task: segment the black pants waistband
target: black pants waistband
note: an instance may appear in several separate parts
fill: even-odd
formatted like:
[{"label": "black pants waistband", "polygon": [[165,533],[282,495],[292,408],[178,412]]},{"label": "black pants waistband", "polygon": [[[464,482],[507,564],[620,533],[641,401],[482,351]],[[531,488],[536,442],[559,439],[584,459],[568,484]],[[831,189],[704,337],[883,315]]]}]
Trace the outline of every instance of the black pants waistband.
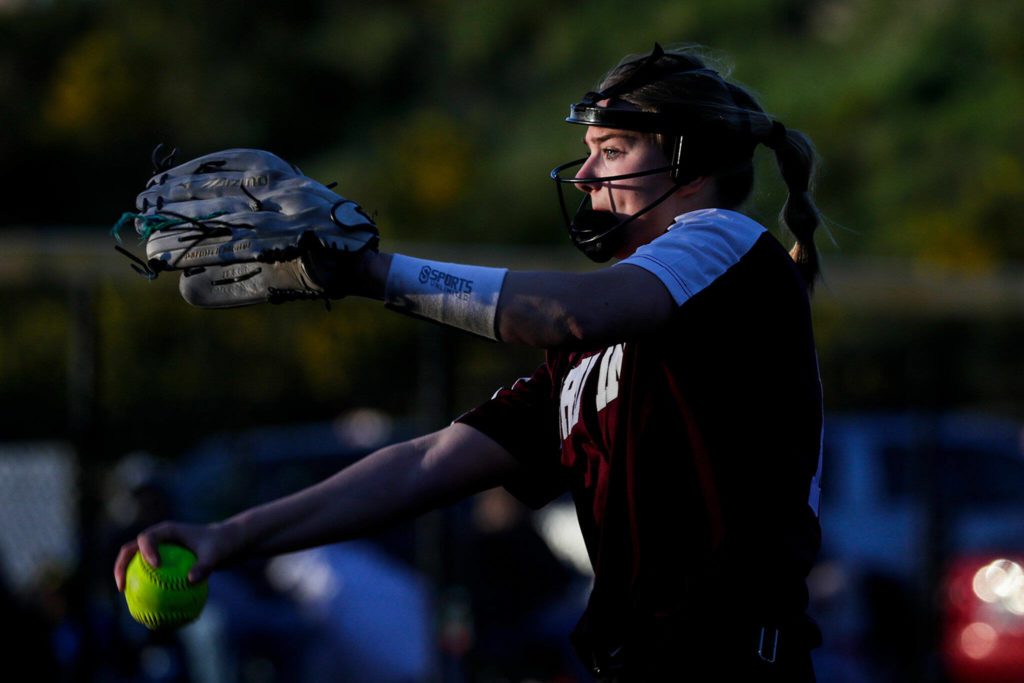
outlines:
[{"label": "black pants waistband", "polygon": [[598,680],[619,683],[683,679],[688,680],[710,680],[791,681],[802,682],[815,680],[809,652],[820,644],[820,634],[812,624],[791,623],[780,627],[767,623],[751,625],[698,625],[673,621],[661,623],[655,628],[638,629],[627,635],[621,643],[592,649],[589,654],[579,653]]}]

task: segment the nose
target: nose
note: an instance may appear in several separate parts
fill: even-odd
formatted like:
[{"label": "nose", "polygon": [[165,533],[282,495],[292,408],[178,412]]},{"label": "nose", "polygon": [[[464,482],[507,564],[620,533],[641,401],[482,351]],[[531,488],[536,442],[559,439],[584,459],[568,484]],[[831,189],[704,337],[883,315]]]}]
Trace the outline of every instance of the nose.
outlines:
[{"label": "nose", "polygon": [[[592,164],[593,156],[588,156],[574,176],[576,179],[587,178],[591,178],[595,177],[592,168]],[[597,188],[596,184],[590,183],[577,183],[576,187],[581,191],[588,194],[595,192]]]}]

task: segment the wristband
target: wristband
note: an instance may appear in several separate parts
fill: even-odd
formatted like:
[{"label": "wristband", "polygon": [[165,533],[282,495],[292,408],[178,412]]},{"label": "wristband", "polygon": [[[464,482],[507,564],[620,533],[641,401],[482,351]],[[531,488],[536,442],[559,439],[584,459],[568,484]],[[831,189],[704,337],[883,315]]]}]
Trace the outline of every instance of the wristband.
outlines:
[{"label": "wristband", "polygon": [[498,339],[495,327],[497,305],[507,269],[436,262],[394,254],[386,282],[385,305],[395,310],[446,324],[494,340]]}]

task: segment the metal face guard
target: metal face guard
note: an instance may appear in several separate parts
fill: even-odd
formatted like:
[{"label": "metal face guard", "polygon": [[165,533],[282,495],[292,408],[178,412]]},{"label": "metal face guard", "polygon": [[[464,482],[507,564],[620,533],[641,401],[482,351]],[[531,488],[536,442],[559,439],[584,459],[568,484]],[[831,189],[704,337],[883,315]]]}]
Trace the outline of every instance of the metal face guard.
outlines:
[{"label": "metal face guard", "polygon": [[596,211],[587,207],[590,197],[584,196],[574,214],[570,217],[564,196],[563,184],[594,184],[646,176],[673,171],[674,166],[668,166],[637,172],[599,178],[564,178],[559,175],[567,169],[583,165],[588,157],[584,157],[559,166],[552,170],[550,176],[555,182],[561,211],[571,240],[590,259],[599,263],[607,262],[618,250],[622,242],[622,228],[635,219],[653,209],[667,199],[681,185],[677,182],[667,192],[650,204],[627,218],[620,220],[612,213],[605,211]]}]

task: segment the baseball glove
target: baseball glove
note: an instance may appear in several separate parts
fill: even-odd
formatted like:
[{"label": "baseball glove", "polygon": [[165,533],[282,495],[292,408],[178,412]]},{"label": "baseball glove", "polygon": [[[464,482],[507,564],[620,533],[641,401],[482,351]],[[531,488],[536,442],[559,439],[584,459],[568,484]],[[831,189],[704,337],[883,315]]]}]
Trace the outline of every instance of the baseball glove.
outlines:
[{"label": "baseball glove", "polygon": [[348,291],[346,273],[351,270],[351,264],[344,263],[345,254],[323,246],[313,232],[308,231],[300,237],[298,245],[300,253],[296,258],[277,262],[246,262],[183,269],[179,282],[179,290],[183,298],[191,305],[202,308],[231,308],[260,303],[280,304],[290,301],[314,299],[323,300],[329,309],[331,299],[342,298]]},{"label": "baseball glove", "polygon": [[323,278],[323,263],[335,263],[340,255],[354,255],[366,249],[377,250],[380,235],[372,219],[354,202],[339,196],[327,187],[303,175],[297,167],[268,152],[249,149],[233,149],[209,154],[171,168],[175,153],[160,158],[161,147],[154,152],[154,175],[136,200],[137,213],[126,213],[113,229],[115,237],[130,223],[145,243],[145,261],[119,248],[137,263],[136,269],[151,278],[168,269],[183,271],[180,288],[187,301],[199,306],[219,308],[306,298],[337,298],[344,295],[338,278]]}]

